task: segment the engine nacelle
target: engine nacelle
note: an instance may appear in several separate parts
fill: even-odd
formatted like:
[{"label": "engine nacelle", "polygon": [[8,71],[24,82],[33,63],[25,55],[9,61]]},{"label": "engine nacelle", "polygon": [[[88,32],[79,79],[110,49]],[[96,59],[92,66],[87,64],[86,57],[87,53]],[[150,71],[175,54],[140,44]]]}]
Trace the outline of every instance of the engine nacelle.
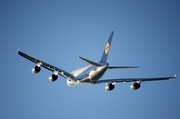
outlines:
[{"label": "engine nacelle", "polygon": [[54,74],[53,74],[49,77],[49,81],[53,82],[57,80],[58,79],[58,75]]},{"label": "engine nacelle", "polygon": [[139,84],[141,83],[135,82],[131,84],[130,87],[132,90],[136,90],[140,88],[141,85]]},{"label": "engine nacelle", "polygon": [[115,87],[115,85],[111,83],[110,84],[106,84],[105,89],[105,90],[110,91],[114,89]]},{"label": "engine nacelle", "polygon": [[32,72],[36,74],[40,72],[41,71],[41,67],[37,66],[36,66],[32,68]]}]

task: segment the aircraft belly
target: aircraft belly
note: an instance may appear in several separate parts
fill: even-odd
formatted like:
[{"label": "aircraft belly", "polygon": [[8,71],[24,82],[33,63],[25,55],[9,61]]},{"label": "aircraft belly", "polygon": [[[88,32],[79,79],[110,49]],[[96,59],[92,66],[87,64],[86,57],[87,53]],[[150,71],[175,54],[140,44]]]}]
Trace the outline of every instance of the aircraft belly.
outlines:
[{"label": "aircraft belly", "polygon": [[96,82],[98,80],[103,76],[107,69],[107,67],[102,67],[100,70],[96,71],[93,72],[93,71],[89,74],[89,78],[90,78],[92,82]]},{"label": "aircraft belly", "polygon": [[107,67],[103,67],[105,68],[101,68],[101,70],[97,71],[91,71],[88,76],[81,80],[81,82],[94,84],[102,77],[107,69]]},{"label": "aircraft belly", "polygon": [[92,82],[89,78],[85,78],[79,81],[82,83],[96,84],[94,83],[96,82]]}]

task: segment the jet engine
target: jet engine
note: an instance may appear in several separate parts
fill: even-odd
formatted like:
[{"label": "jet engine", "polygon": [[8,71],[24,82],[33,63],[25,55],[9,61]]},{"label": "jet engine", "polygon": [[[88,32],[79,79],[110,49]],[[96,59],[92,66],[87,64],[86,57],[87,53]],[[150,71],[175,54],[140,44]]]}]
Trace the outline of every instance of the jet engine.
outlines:
[{"label": "jet engine", "polygon": [[115,87],[115,85],[111,83],[108,84],[108,82],[105,87],[105,90],[110,91],[114,89]]},{"label": "jet engine", "polygon": [[49,81],[53,82],[57,80],[58,79],[58,75],[54,74],[53,74],[49,77]]},{"label": "jet engine", "polygon": [[32,68],[32,72],[36,74],[40,72],[41,68],[42,67],[36,66]]},{"label": "jet engine", "polygon": [[140,86],[140,80],[139,82],[135,82],[130,85],[130,87],[132,90],[136,90],[140,88],[141,84]]}]

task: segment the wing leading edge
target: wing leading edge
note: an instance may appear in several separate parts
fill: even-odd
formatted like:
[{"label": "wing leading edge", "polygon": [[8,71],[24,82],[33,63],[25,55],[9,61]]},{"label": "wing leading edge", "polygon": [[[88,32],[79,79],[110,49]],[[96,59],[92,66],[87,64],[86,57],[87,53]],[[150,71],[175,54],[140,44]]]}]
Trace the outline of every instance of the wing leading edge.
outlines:
[{"label": "wing leading edge", "polygon": [[111,79],[100,80],[96,82],[96,84],[105,83],[122,83],[125,82],[123,83],[129,82],[142,81],[140,82],[153,81],[164,80],[168,80],[174,78],[175,79],[176,78],[176,74],[172,77],[165,77],[151,78],[125,78]]},{"label": "wing leading edge", "polygon": [[65,78],[68,78],[69,77],[76,82],[77,81],[76,77],[73,76],[73,75],[66,71],[54,66],[40,60],[30,56],[24,53],[19,50],[16,52],[21,56],[37,64],[38,65],[43,67],[53,72],[58,72],[59,75]]}]

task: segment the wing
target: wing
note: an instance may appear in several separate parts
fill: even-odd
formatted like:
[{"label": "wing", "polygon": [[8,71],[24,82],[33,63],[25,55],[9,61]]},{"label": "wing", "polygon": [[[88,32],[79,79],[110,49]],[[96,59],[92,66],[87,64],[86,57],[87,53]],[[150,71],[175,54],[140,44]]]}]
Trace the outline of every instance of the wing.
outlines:
[{"label": "wing", "polygon": [[168,80],[172,78],[176,78],[176,74],[172,77],[166,77],[152,78],[126,78],[112,79],[100,80],[96,82],[96,84],[105,83],[120,83],[125,82],[123,83],[129,82],[142,81],[140,82],[153,81],[164,80]]},{"label": "wing", "polygon": [[18,50],[19,51],[17,51],[19,55],[37,64],[38,65],[39,65],[53,72],[56,72],[63,77],[66,78],[70,77],[71,78],[75,80],[73,81],[77,81],[76,77],[75,77],[71,74],[67,72],[66,71],[54,66],[40,60],[32,57]]}]

